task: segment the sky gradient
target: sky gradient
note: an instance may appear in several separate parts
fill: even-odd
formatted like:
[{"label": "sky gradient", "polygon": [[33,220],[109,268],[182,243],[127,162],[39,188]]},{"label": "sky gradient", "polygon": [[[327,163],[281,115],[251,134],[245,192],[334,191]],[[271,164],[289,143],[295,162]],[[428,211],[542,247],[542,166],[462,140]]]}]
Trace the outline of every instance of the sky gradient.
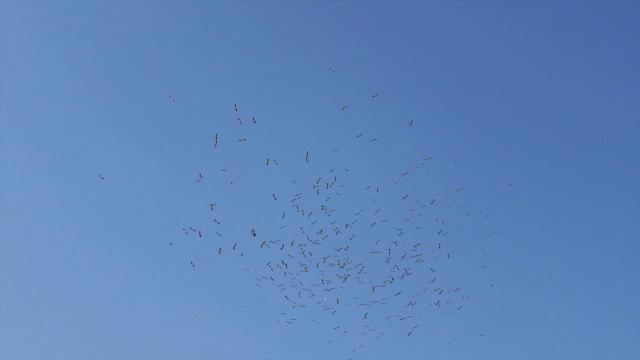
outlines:
[{"label": "sky gradient", "polygon": [[0,5],[0,359],[638,359],[640,355],[640,2],[529,2],[79,2],[1,1]]}]

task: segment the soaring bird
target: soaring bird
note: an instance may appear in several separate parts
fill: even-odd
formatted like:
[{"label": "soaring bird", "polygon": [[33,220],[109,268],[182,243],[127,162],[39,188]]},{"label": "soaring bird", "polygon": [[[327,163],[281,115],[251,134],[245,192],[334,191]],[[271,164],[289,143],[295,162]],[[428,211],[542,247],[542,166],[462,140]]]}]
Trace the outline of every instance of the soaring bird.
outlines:
[{"label": "soaring bird", "polygon": [[342,108],[342,110],[345,110],[348,106],[349,105],[344,105]]},{"label": "soaring bird", "polygon": [[218,143],[218,135],[216,132],[215,136],[215,140],[214,147],[217,147]]},{"label": "soaring bird", "polygon": [[239,118],[237,118],[238,121],[240,125],[243,125],[242,120]]},{"label": "soaring bird", "polygon": [[238,111],[237,108],[237,104],[234,104],[234,108],[236,112]]},{"label": "soaring bird", "polygon": [[194,267],[196,267],[194,262],[192,260],[191,263],[192,267],[196,268]]},{"label": "soaring bird", "polygon": [[175,98],[173,96],[169,96],[170,100],[175,103]]},{"label": "soaring bird", "polygon": [[100,178],[100,179],[105,180],[105,178],[100,174],[98,174]]},{"label": "soaring bird", "polygon": [[256,233],[254,229],[252,229],[251,232],[252,236],[255,237],[256,237],[257,234]]},{"label": "soaring bird", "polygon": [[257,124],[256,119],[255,121],[255,117],[252,117],[253,123],[256,124]]},{"label": "soaring bird", "polygon": [[376,93],[374,94],[370,97],[374,98],[378,96],[380,94]]}]

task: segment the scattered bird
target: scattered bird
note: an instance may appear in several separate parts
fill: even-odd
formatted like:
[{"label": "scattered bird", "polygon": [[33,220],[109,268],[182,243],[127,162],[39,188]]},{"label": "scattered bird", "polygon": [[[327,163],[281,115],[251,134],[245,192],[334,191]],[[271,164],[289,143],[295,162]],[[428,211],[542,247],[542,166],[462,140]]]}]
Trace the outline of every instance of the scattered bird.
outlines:
[{"label": "scattered bird", "polygon": [[175,98],[173,96],[169,96],[170,100],[175,103]]},{"label": "scattered bird", "polygon": [[342,108],[342,110],[345,110],[348,106],[349,105],[344,105]]},{"label": "scattered bird", "polygon": [[100,174],[97,175],[101,178],[99,179],[105,180],[105,178]]}]

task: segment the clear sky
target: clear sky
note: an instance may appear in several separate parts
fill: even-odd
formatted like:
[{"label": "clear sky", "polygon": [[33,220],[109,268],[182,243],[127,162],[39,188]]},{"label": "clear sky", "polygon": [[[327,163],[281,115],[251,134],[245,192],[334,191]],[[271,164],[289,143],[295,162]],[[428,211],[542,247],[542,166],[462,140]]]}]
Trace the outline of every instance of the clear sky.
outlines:
[{"label": "clear sky", "polygon": [[634,359],[640,358],[640,5],[637,1],[487,2],[352,2],[4,1],[0,3],[0,358],[7,359]]}]

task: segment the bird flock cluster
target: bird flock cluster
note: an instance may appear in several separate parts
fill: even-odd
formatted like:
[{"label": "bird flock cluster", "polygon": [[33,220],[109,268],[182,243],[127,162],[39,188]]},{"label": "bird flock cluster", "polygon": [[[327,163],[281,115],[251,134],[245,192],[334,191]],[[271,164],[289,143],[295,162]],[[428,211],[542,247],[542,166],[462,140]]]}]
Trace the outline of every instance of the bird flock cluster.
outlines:
[{"label": "bird flock cluster", "polygon": [[[277,322],[291,327],[304,317],[318,324],[325,323],[337,333],[348,337],[354,334],[370,335],[381,339],[389,329],[397,329],[409,337],[417,332],[427,313],[453,316],[474,301],[464,288],[445,279],[455,253],[450,244],[450,232],[461,226],[462,220],[472,215],[458,199],[465,189],[461,186],[449,188],[448,193],[410,190],[426,181],[431,173],[437,169],[439,160],[429,155],[419,156],[413,164],[384,179],[376,178],[363,182],[355,169],[345,166],[326,168],[314,165],[314,152],[305,151],[287,158],[287,166],[280,166],[282,161],[261,152],[254,153],[254,164],[262,164],[255,177],[267,176],[269,171],[291,171],[278,177],[282,180],[276,190],[263,188],[251,193],[241,191],[236,195],[238,207],[261,206],[260,215],[265,218],[258,226],[227,221],[224,208],[231,206],[212,197],[207,203],[207,224],[182,226],[182,231],[187,240],[174,239],[169,246],[189,245],[194,237],[205,242],[212,256],[233,256],[240,261],[245,260],[242,266],[255,286],[271,287],[281,300],[282,309],[275,314]],[[195,171],[195,183],[203,183],[209,178],[224,178],[227,186],[234,187],[233,166],[220,169]],[[232,103],[228,122],[235,120],[238,127],[269,126],[253,116],[239,117],[240,106]],[[217,157],[224,157],[229,137],[222,133],[211,133],[211,147]],[[366,138],[359,132],[352,135],[352,141],[373,146],[380,136]],[[237,146],[251,146],[248,135],[235,138]],[[199,263],[194,259],[184,259],[186,265],[197,269]],[[414,127],[414,120],[409,120],[401,126]],[[349,105],[340,105],[335,110],[346,111]],[[379,94],[375,93],[370,97],[375,101]],[[473,215],[485,219],[487,214]]]}]

